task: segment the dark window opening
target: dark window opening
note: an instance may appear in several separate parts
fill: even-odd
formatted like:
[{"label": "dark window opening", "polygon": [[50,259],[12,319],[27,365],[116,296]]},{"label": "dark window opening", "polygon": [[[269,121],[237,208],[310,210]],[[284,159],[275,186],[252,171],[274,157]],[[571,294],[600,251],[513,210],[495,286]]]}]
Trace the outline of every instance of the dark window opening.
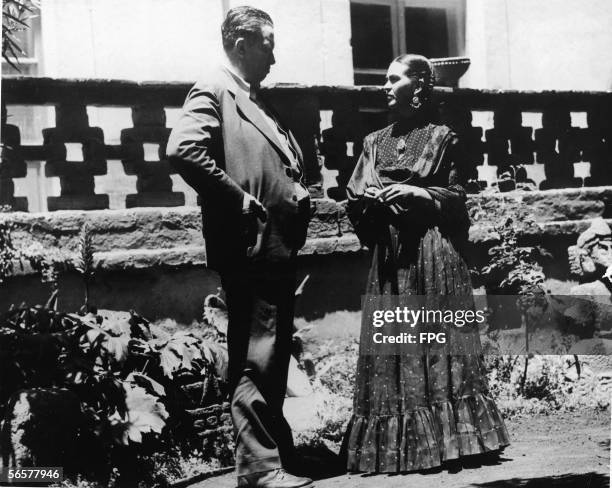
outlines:
[{"label": "dark window opening", "polygon": [[384,84],[386,70],[391,60],[401,54],[408,53],[422,54],[430,58],[443,58],[451,56],[460,56],[464,49],[465,35],[465,0],[351,0],[350,9],[354,79],[356,85],[370,84],[379,85]]},{"label": "dark window opening", "polygon": [[383,73],[359,73],[359,70],[386,70],[389,60],[393,57],[391,8],[389,6],[352,3],[350,7],[352,32],[351,42],[353,55],[353,65],[355,69],[355,84],[378,84],[385,78]]},{"label": "dark window opening", "polygon": [[405,23],[406,52],[424,55],[429,58],[445,57],[449,56],[449,40],[447,18],[447,13],[445,9],[437,8],[423,8],[409,7],[404,9]]}]

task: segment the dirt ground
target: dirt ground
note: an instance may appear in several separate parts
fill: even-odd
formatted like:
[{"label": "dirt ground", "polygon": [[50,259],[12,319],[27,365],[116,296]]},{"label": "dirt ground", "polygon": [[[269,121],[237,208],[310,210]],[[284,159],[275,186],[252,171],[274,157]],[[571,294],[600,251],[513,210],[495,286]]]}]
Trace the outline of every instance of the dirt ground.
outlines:
[{"label": "dirt ground", "polygon": [[[593,413],[574,412],[516,418],[506,421],[513,443],[506,449],[498,460],[484,464],[467,459],[462,465],[446,467],[440,469],[402,475],[349,475],[329,476],[316,480],[314,485],[318,488],[532,488],[562,487],[593,488],[609,487],[610,471],[610,412]],[[231,474],[205,480],[194,484],[189,488],[232,488],[236,486],[236,478]],[[312,463],[319,470],[327,460]],[[312,471],[312,477],[319,477]]]}]

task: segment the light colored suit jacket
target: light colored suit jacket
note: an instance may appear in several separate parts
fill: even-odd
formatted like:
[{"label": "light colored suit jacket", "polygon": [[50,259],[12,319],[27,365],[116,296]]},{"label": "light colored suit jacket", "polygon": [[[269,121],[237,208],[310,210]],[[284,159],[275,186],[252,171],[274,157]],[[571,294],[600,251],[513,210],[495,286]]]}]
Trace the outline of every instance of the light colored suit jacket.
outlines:
[{"label": "light colored suit jacket", "polygon": [[[265,119],[259,108],[238,85],[234,75],[225,68],[218,68],[202,81],[195,84],[187,96],[180,118],[171,133],[167,147],[169,160],[186,182],[198,192],[201,199],[204,235],[206,242],[208,267],[219,270],[241,266],[250,260],[280,262],[290,259],[305,242],[309,213],[302,201],[299,206],[295,185],[296,180],[302,185],[302,156],[298,145],[288,130],[289,140],[298,155],[297,165],[291,166],[291,156],[283,147],[278,134]],[[246,241],[242,206],[245,191],[252,194],[264,205],[268,214],[268,220],[260,226],[256,247],[249,249]]]}]

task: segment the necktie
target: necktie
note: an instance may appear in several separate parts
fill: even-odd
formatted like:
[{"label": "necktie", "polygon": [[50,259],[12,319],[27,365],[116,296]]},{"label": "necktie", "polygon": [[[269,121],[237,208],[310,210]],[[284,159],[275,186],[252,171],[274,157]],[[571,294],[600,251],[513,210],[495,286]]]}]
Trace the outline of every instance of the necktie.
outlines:
[{"label": "necktie", "polygon": [[298,158],[297,152],[293,147],[289,135],[278,122],[277,118],[274,115],[259,98],[256,91],[251,91],[250,98],[258,107],[263,113],[270,123],[272,127],[280,136],[281,141],[284,147],[288,149],[292,157],[291,162],[292,167],[296,169]]},{"label": "necktie", "polygon": [[296,195],[298,205],[308,201],[309,194],[299,181],[298,155],[291,142],[289,135],[278,122],[277,118],[273,114],[257,96],[257,91],[251,91],[250,98],[259,108],[273,129],[275,129],[279,135],[283,146],[288,149],[292,157],[290,159],[293,181],[294,179],[294,188]]}]

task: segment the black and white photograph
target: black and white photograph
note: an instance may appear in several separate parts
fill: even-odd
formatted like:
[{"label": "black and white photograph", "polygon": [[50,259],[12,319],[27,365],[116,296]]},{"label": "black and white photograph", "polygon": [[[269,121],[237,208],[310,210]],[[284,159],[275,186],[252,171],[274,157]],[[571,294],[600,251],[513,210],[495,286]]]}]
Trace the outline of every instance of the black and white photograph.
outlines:
[{"label": "black and white photograph", "polygon": [[2,0],[2,34],[0,201],[0,486],[83,488],[609,488],[611,467],[612,317],[612,1],[604,0]]}]

